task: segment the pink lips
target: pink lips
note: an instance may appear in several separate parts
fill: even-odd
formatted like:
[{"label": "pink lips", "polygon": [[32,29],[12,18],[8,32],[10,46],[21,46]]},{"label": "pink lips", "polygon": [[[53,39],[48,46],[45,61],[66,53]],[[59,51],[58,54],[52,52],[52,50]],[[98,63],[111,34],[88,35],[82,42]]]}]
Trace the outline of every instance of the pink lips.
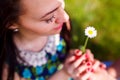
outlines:
[{"label": "pink lips", "polygon": [[62,29],[63,24],[61,24],[57,27],[53,29],[55,30],[59,30]]}]

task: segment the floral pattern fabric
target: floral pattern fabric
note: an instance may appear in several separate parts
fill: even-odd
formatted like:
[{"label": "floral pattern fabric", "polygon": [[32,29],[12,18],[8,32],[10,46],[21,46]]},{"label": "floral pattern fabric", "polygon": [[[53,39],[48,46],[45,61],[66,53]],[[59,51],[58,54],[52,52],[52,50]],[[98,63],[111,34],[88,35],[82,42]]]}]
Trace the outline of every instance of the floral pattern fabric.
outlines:
[{"label": "floral pattern fabric", "polygon": [[17,62],[16,71],[21,77],[28,79],[26,80],[46,80],[58,70],[59,70],[58,67],[65,58],[66,54],[65,51],[65,47],[66,45],[64,40],[61,36],[60,38],[59,43],[56,47],[55,45],[56,49],[56,53],[53,55],[52,53],[46,52],[47,63],[43,65],[34,67],[35,66],[28,66],[18,63]]}]

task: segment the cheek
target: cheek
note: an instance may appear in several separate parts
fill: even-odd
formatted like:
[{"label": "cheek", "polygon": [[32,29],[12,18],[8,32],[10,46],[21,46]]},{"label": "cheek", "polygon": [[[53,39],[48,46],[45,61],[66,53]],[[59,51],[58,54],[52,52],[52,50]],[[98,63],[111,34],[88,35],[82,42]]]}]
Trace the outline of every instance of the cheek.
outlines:
[{"label": "cheek", "polygon": [[52,25],[44,23],[31,23],[26,26],[26,27],[32,31],[40,34],[46,34],[50,32],[50,30],[51,32],[53,28]]},{"label": "cheek", "polygon": [[40,30],[43,25],[43,24],[39,23],[41,22],[30,20],[23,20],[25,21],[21,21],[20,24],[23,28],[32,29],[36,29],[40,28]]},{"label": "cheek", "polygon": [[26,29],[26,32],[28,30],[39,33],[42,32],[46,33],[47,32],[51,31],[53,29],[54,25],[55,24],[49,23],[49,24],[43,21],[39,21],[27,19],[23,19],[25,20],[21,20],[20,24],[21,26],[21,28]]}]

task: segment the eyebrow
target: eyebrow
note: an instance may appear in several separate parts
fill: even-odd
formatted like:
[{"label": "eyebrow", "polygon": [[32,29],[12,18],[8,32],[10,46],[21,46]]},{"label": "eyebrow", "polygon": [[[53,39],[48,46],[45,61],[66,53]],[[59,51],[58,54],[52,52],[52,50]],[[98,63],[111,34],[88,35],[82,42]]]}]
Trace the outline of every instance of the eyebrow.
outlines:
[{"label": "eyebrow", "polygon": [[48,12],[43,16],[40,18],[43,18],[48,15],[52,13],[58,9],[59,7],[59,6],[54,9]]}]

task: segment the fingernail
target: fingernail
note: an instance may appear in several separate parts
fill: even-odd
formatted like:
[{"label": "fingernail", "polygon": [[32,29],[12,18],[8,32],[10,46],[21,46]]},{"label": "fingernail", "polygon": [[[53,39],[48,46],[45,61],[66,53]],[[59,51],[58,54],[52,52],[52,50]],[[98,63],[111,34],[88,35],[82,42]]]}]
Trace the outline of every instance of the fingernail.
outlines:
[{"label": "fingernail", "polygon": [[86,79],[89,80],[93,80],[90,78]]},{"label": "fingernail", "polygon": [[92,67],[91,72],[95,72],[95,71]]},{"label": "fingernail", "polygon": [[91,71],[91,68],[87,68],[86,71],[89,72]]},{"label": "fingernail", "polygon": [[106,69],[106,65],[102,64],[100,64],[100,66],[101,68]]},{"label": "fingernail", "polygon": [[75,49],[75,56],[77,60],[81,55],[81,52],[78,48],[76,51]]},{"label": "fingernail", "polygon": [[87,70],[85,71],[90,72],[94,72],[96,71],[92,68],[87,68]]},{"label": "fingernail", "polygon": [[85,57],[88,58],[89,58],[89,56],[86,52]]},{"label": "fingernail", "polygon": [[86,64],[87,66],[91,66],[93,64],[91,62],[87,62]]},{"label": "fingernail", "polygon": [[76,51],[75,49],[75,53],[79,53],[80,50],[78,48]]},{"label": "fingernail", "polygon": [[83,60],[82,64],[85,64],[86,62],[86,60]]},{"label": "fingernail", "polygon": [[76,56],[80,56],[81,55],[80,50],[76,50],[75,53]]}]

